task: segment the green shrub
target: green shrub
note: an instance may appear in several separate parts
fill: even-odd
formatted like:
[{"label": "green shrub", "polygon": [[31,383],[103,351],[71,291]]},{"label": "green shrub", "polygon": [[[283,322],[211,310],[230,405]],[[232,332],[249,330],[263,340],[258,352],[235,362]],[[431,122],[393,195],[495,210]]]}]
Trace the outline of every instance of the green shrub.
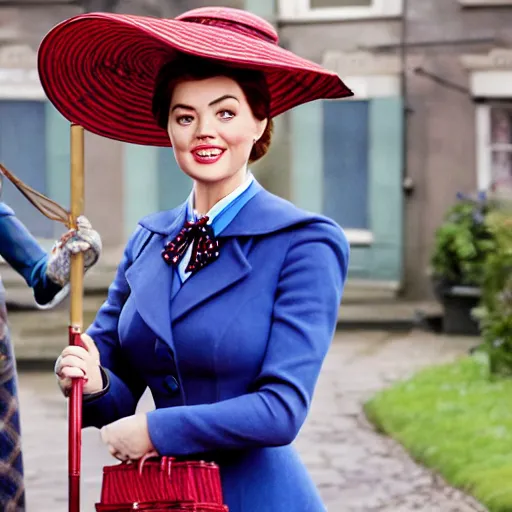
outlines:
[{"label": "green shrub", "polygon": [[486,218],[486,225],[494,240],[494,249],[486,257],[483,269],[482,292],[482,302],[476,313],[479,320],[484,343],[481,348],[489,354],[491,374],[512,377],[512,213],[507,209],[500,209],[489,214]]},{"label": "green shrub", "polygon": [[436,230],[434,247],[431,259],[431,264],[435,281],[444,285],[455,285],[478,286],[482,285],[484,270],[484,263],[488,254],[494,250],[494,242],[485,220],[493,205],[489,202],[484,194],[479,194],[476,200],[458,193],[459,201],[447,212],[443,224]]}]

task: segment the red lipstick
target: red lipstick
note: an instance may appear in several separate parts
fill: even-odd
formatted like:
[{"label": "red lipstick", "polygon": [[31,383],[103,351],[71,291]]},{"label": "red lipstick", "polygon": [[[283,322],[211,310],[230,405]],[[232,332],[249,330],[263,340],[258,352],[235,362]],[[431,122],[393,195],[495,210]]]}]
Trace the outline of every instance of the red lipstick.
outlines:
[{"label": "red lipstick", "polygon": [[212,164],[217,162],[222,156],[225,150],[224,148],[218,146],[210,145],[201,145],[196,147],[192,150],[192,154],[196,162],[203,164]]}]

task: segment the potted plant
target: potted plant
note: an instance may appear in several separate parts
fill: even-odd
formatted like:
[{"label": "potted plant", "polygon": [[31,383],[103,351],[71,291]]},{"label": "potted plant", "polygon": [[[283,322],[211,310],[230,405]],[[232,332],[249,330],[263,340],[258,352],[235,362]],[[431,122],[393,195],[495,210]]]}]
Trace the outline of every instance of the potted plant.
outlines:
[{"label": "potted plant", "polygon": [[475,335],[479,333],[479,326],[471,311],[479,304],[484,273],[484,265],[488,254],[494,250],[495,242],[492,234],[486,222],[486,218],[493,206],[484,193],[479,193],[476,198],[461,194],[457,195],[457,203],[447,211],[443,224],[436,231],[431,261],[435,294],[444,307],[443,329],[446,333]]}]

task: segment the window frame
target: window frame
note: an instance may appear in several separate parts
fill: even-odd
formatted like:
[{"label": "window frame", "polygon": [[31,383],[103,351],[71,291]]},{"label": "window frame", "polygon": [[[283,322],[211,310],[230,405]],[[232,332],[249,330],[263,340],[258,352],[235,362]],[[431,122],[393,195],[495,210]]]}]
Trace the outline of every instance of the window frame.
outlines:
[{"label": "window frame", "polygon": [[372,0],[372,6],[349,6],[316,8],[312,8],[309,0],[279,0],[278,5],[278,16],[280,21],[289,22],[313,22],[337,20],[342,21],[373,18],[393,18],[401,16],[403,11],[403,0]]},{"label": "window frame", "polygon": [[[328,69],[340,74],[347,86],[354,92],[354,96],[347,98],[322,100],[327,102],[369,100],[381,97],[397,96],[401,94],[400,82],[401,64],[397,56],[386,60],[380,56],[376,58],[370,54],[345,54],[337,52],[325,52],[321,64]],[[345,233],[352,247],[371,247],[375,241],[371,224],[368,229],[344,228]]]},{"label": "window frame", "polygon": [[476,7],[494,7],[505,6],[509,5],[512,6],[512,0],[458,0],[459,4],[463,7],[469,7],[467,8]]},{"label": "window frame", "polygon": [[[493,174],[492,153],[496,150],[500,143],[493,143],[492,138],[492,126],[491,109],[494,107],[504,107],[512,109],[512,97],[510,101],[494,102],[491,101],[476,105],[476,160],[477,164],[476,169],[478,190],[487,191],[491,189],[493,185]],[[502,150],[512,153],[512,143],[508,144],[502,144]]]}]

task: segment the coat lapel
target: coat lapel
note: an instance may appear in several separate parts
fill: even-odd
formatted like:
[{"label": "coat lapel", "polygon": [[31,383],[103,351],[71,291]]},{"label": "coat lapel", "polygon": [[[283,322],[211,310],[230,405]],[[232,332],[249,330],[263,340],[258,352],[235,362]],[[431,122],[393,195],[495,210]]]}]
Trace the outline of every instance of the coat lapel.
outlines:
[{"label": "coat lapel", "polygon": [[231,286],[237,283],[250,273],[252,268],[237,240],[233,238],[223,241],[221,248],[221,256],[215,261],[187,279],[179,291],[174,298],[171,310],[171,317],[173,322],[177,321],[194,308]]},{"label": "coat lapel", "polygon": [[303,223],[325,221],[325,218],[299,210],[288,202],[271,194],[255,183],[259,190],[238,213],[231,223],[219,236],[221,243],[221,256],[215,261],[187,279],[171,301],[172,281],[175,277],[174,269],[166,264],[160,254],[166,241],[174,238],[185,222],[187,203],[174,210],[154,214],[139,222],[142,226],[156,234],[141,255],[127,272],[127,278],[131,288],[136,297],[137,308],[147,325],[172,348],[172,323],[179,320],[194,308],[199,306],[245,278],[253,270],[244,251],[243,240],[249,237],[265,235]]},{"label": "coat lapel", "polygon": [[126,272],[126,277],[136,304],[137,310],[143,320],[156,335],[168,344],[174,353],[170,316],[172,282],[175,276],[174,269],[163,260],[161,253],[167,240],[174,238],[181,228],[185,218],[185,210],[180,210],[170,226],[166,228],[165,232],[154,231],[151,239],[140,255]]}]

